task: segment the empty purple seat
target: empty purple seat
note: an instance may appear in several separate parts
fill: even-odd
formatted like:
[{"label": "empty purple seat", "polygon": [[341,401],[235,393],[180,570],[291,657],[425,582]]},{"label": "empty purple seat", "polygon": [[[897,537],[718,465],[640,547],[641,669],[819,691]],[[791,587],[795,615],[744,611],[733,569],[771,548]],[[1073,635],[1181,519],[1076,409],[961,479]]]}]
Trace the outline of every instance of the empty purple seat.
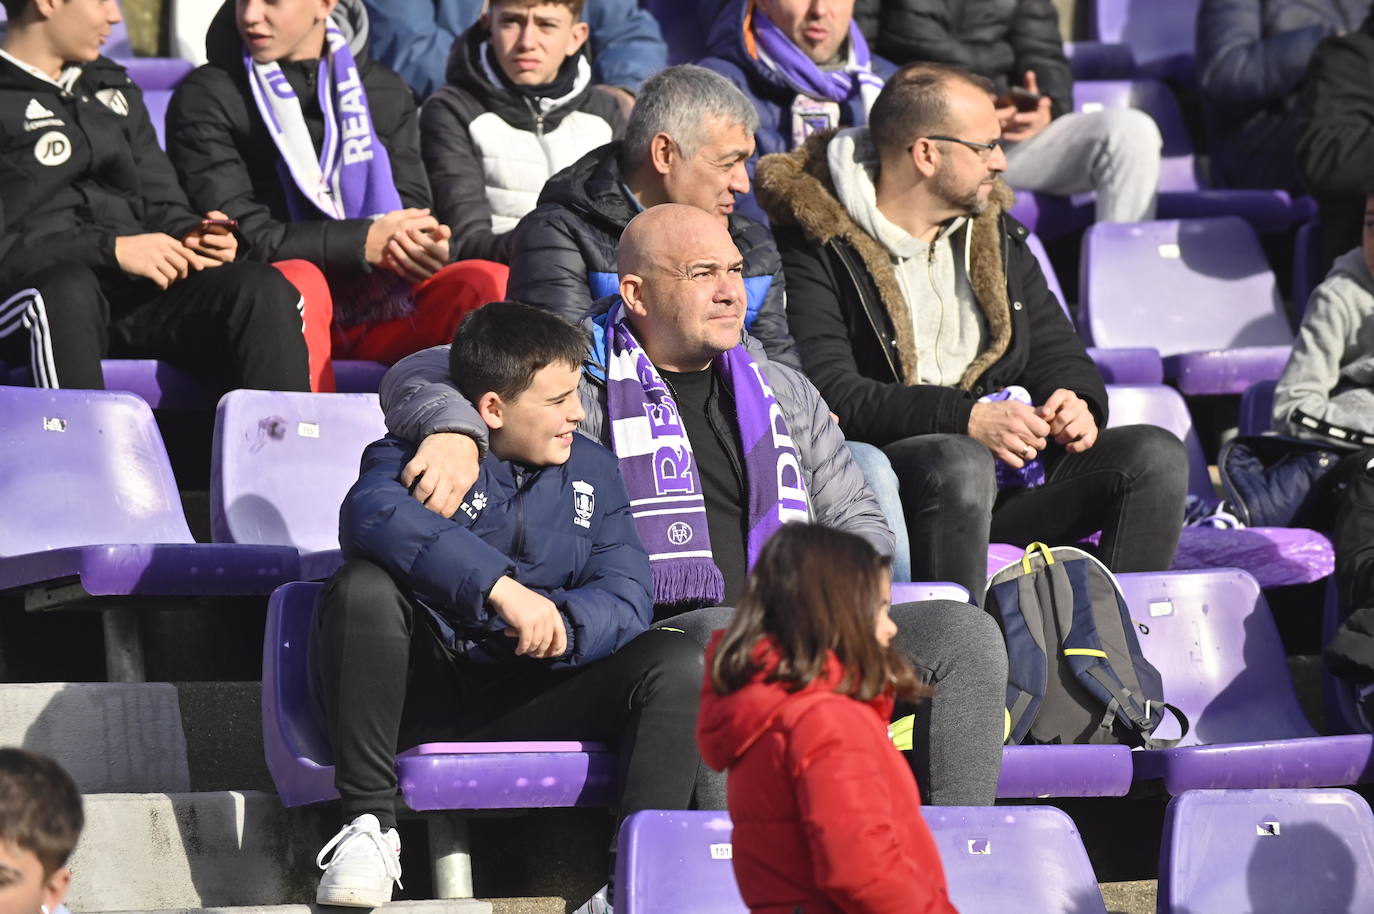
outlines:
[{"label": "empty purple seat", "polygon": [[335,376],[336,391],[340,393],[377,393],[388,366],[372,361],[335,359],[332,363]]},{"label": "empty purple seat", "polygon": [[0,499],[11,522],[0,525],[0,591],[20,591],[29,610],[79,606],[109,609],[106,627],[107,674],[111,679],[139,681],[144,673],[134,605],[172,608],[192,597],[266,596],[279,584],[299,577],[299,560],[294,550],[276,546],[196,544],[189,531],[167,454],[147,403],[135,396],[119,392],[0,387],[0,450],[11,457],[0,463]]},{"label": "empty purple seat", "polygon": [[1157,911],[1161,914],[1249,914],[1253,912],[1357,912],[1374,910],[1374,815],[1363,798],[1347,789],[1317,790],[1225,790],[1189,791],[1173,799],[1167,808],[1160,856]]},{"label": "empty purple seat", "polygon": [[[1374,779],[1374,734],[1320,737],[1302,713],[1289,673],[1283,646],[1257,581],[1239,568],[1202,571],[1119,575],[1119,580],[1137,625],[1142,653],[1160,671],[1166,699],[1184,712],[1192,726],[1177,748],[1133,752],[1136,780],[1160,779],[1171,795],[1198,788],[1259,788],[1331,786],[1364,783]],[[1166,739],[1178,733],[1169,715],[1157,734]]]},{"label": "empty purple seat", "polygon": [[146,94],[157,91],[172,92],[195,68],[195,63],[178,58],[143,57],[123,56],[116,61],[126,68],[132,81]]},{"label": "empty purple seat", "polygon": [[[952,903],[964,914],[1000,914],[1007,911],[1033,911],[1044,914],[1106,914],[1093,869],[1076,828],[1065,812],[1050,807],[922,807],[921,812],[939,849]],[[733,872],[732,823],[725,812],[649,810],[630,815],[621,826],[617,864],[616,910],[621,914],[743,914],[748,910],[740,895]]]},{"label": "empty purple seat", "polygon": [[1093,0],[1091,17],[1095,38],[1102,42],[1125,44],[1131,48],[1137,75],[1155,78],[1171,77],[1185,83],[1195,82],[1195,28],[1199,4],[1198,0],[1178,0],[1165,4],[1143,0]]},{"label": "empty purple seat", "polygon": [[1314,219],[1301,225],[1297,231],[1294,243],[1292,289],[1292,311],[1294,324],[1300,323],[1304,315],[1312,292],[1324,279],[1320,246],[1320,224]]},{"label": "empty purple seat", "polygon": [[[615,755],[596,743],[550,742],[431,743],[412,748],[396,757],[402,797],[413,810],[458,810],[607,805],[614,801],[617,780]],[[307,657],[316,601],[322,585],[298,582],[281,587],[271,596],[264,644],[262,696],[264,746],[267,764],[284,806],[297,806],[336,798],[332,752],[311,695]]]},{"label": "empty purple seat", "polygon": [[1079,330],[1094,346],[1152,346],[1164,357],[1166,377],[1176,380],[1182,392],[1190,394],[1242,393],[1252,382],[1279,377],[1294,338],[1272,273],[1254,230],[1238,217],[1222,218],[1125,224],[1096,223],[1084,234]]},{"label": "empty purple seat", "polygon": [[1071,74],[1075,81],[1088,80],[1127,79],[1135,75],[1136,65],[1133,53],[1129,45],[1096,41],[1065,41],[1062,47],[1070,65]]},{"label": "empty purple seat", "polygon": [[275,544],[299,549],[302,580],[319,580],[329,576],[342,563],[338,540],[339,506],[357,478],[363,448],[387,434],[376,394],[315,394],[237,389],[223,396],[217,409],[211,468],[210,503],[212,537],[216,542]]},{"label": "empty purple seat", "polygon": [[167,111],[172,97],[172,90],[149,90],[144,93],[144,102],[157,137],[159,145],[165,150],[166,146],[165,132]]},{"label": "empty purple seat", "polygon": [[[1334,571],[1334,550],[1329,538],[1318,532],[1304,528],[1253,527],[1242,530],[1221,530],[1204,527],[1189,527],[1183,530],[1172,567],[1175,571],[1237,566],[1251,573],[1264,588],[1319,581]],[[1185,402],[1175,389],[1163,386],[1109,386],[1109,426],[1143,423],[1165,427],[1184,441],[1189,463],[1189,492],[1209,503],[1216,502],[1206,462]]]},{"label": "empty purple seat", "polygon": [[890,593],[890,602],[894,605],[905,603],[941,599],[967,603],[969,595],[965,588],[956,584],[945,582],[936,583],[904,582],[892,582]]}]

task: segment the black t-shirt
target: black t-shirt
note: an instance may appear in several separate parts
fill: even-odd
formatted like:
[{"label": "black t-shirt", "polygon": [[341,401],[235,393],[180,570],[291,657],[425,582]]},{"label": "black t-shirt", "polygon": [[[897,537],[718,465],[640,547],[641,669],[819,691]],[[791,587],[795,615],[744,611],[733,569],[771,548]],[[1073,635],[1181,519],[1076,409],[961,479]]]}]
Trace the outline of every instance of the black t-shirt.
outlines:
[{"label": "black t-shirt", "polygon": [[712,551],[724,579],[723,605],[735,605],[747,572],[745,489],[742,450],[732,408],[717,402],[714,423],[710,413],[711,394],[719,382],[712,367],[699,372],[681,373],[659,369],[659,373],[674,396],[690,443],[704,498]]}]

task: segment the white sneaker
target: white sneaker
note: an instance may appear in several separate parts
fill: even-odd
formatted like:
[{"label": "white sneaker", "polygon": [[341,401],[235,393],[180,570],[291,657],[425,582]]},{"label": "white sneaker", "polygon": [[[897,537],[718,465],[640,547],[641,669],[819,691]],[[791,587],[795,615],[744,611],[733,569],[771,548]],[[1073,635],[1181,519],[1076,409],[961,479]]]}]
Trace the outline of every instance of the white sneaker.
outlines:
[{"label": "white sneaker", "polygon": [[[374,908],[389,902],[392,896],[392,883],[399,887],[401,874],[399,836],[395,828],[383,832],[376,817],[365,813],[345,827],[323,847],[317,857],[317,863],[324,872],[317,891],[317,904]],[[323,862],[332,849],[333,854],[328,863]]]},{"label": "white sneaker", "polygon": [[613,914],[613,909],[608,900],[609,886],[603,886],[586,902],[572,913],[575,914]]}]

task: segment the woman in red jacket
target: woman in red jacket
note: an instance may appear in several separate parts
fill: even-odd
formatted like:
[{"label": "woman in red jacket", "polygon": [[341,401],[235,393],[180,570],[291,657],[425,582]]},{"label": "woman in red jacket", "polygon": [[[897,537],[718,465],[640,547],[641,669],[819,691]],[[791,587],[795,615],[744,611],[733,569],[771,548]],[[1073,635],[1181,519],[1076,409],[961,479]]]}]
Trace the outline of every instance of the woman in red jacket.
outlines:
[{"label": "woman in red jacket", "polygon": [[886,561],[858,536],[814,525],[788,523],[765,546],[747,582],[731,624],[709,644],[697,736],[704,760],[716,769],[729,769],[728,804],[734,827],[733,865],[742,896],[753,912],[765,914],[949,914],[953,911],[935,844],[919,812],[919,794],[909,766],[893,746],[886,731],[895,697],[914,698],[928,692],[911,668],[888,646],[897,628],[888,616],[889,575]]}]

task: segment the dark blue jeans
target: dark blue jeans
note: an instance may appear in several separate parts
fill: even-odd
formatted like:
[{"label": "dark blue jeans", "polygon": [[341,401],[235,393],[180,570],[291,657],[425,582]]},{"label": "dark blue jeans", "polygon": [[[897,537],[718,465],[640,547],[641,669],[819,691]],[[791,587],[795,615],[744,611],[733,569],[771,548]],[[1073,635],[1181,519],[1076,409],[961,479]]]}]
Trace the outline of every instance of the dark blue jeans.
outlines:
[{"label": "dark blue jeans", "polygon": [[1070,454],[1054,444],[1045,452],[1046,482],[1037,488],[997,491],[994,475],[994,458],[984,445],[967,435],[939,434],[909,437],[884,447],[899,482],[910,542],[913,581],[949,581],[963,585],[980,604],[986,580],[986,557],[989,541],[1026,545],[1037,540],[1052,545],[1072,544],[1100,529],[1103,535],[1095,552],[1114,573],[1168,569],[1178,542],[1188,481],[1187,459],[1182,442],[1170,432],[1154,426],[1137,425],[1103,429],[1093,447],[1081,454]]}]

